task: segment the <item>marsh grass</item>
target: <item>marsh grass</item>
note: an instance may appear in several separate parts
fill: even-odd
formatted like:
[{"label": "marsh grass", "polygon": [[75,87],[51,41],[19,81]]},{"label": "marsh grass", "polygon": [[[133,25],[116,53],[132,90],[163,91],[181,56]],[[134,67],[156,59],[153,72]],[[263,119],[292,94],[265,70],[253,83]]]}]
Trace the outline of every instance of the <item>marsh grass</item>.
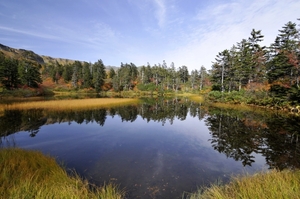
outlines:
[{"label": "marsh grass", "polygon": [[211,187],[203,190],[199,189],[197,193],[192,194],[189,199],[253,199],[290,199],[300,199],[300,171],[298,170],[294,171],[288,170],[281,171],[273,170],[266,173],[259,173],[252,176],[235,177],[230,183],[222,186],[214,185]]},{"label": "marsh grass", "polygon": [[41,152],[35,151],[29,151],[13,148],[7,149],[0,149],[0,198],[16,198],[20,199],[25,198],[34,198],[38,199],[51,198],[62,198],[87,199],[91,198],[106,199],[120,199],[124,197],[124,191],[120,191],[117,186],[110,184],[105,185],[102,187],[97,187],[88,183],[86,180],[82,180],[79,176],[74,173],[72,176],[68,175],[66,171],[56,163],[55,159],[51,157],[43,155]]},{"label": "marsh grass", "polygon": [[109,107],[113,106],[130,104],[139,102],[138,101],[138,99],[128,98],[94,98],[90,99],[79,99],[59,100],[43,101],[23,102],[19,103],[7,104],[6,105],[0,104],[0,110],[4,110],[4,109],[8,110],[17,109],[36,109],[38,108],[56,110],[81,109],[99,108],[102,107]]}]

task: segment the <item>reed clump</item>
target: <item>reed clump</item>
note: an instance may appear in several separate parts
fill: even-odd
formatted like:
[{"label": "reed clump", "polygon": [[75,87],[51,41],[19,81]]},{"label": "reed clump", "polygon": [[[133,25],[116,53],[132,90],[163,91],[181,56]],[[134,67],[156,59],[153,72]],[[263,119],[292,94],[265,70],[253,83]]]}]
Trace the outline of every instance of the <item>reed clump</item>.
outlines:
[{"label": "reed clump", "polygon": [[108,184],[102,187],[97,187],[88,183],[86,180],[82,180],[79,176],[74,173],[73,175],[68,175],[66,171],[56,163],[55,159],[51,157],[43,155],[41,152],[35,151],[27,151],[22,149],[12,148],[7,149],[0,149],[0,198],[16,198],[20,199],[25,198],[31,198],[40,199],[49,198],[58,199],[62,198],[85,199],[95,198],[100,199],[119,199],[124,198],[124,191],[118,190],[118,187],[112,184]]},{"label": "reed clump", "polygon": [[61,100],[39,101],[23,102],[19,103],[15,103],[6,105],[2,104],[0,106],[0,110],[3,109],[9,110],[16,109],[36,109],[38,108],[56,110],[81,109],[88,109],[93,108],[106,107],[136,103],[138,102],[138,99],[130,98],[93,98],[91,99],[77,99]]},{"label": "reed clump", "polygon": [[248,199],[258,198],[261,199],[276,199],[280,198],[291,199],[300,199],[300,170],[291,171],[293,170],[276,171],[278,170],[272,170],[266,173],[259,173],[252,176],[235,177],[230,183],[222,186],[213,185],[209,188],[203,190],[199,189],[199,191],[191,195],[189,199]]}]

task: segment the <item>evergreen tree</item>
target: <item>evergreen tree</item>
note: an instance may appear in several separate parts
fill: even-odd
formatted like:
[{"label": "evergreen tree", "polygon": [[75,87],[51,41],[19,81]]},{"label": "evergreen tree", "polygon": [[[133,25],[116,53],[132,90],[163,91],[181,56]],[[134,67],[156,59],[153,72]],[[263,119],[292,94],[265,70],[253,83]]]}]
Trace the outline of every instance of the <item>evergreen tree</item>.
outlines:
[{"label": "evergreen tree", "polygon": [[191,85],[191,89],[194,89],[199,75],[197,70],[192,70],[191,73],[190,79]]},{"label": "evergreen tree", "polygon": [[169,75],[170,73],[170,79],[171,77],[173,91],[175,91],[176,85],[177,74],[174,62],[172,62],[168,70]]},{"label": "evergreen tree", "polygon": [[106,76],[105,67],[101,59],[99,60],[93,64],[92,71],[93,81],[94,87],[96,90],[96,92],[100,92],[102,89],[103,84],[104,86],[104,80]]},{"label": "evergreen tree", "polygon": [[213,64],[212,69],[212,80],[214,83],[215,84],[213,89],[220,89],[221,93],[225,91],[225,87],[228,87],[227,76],[228,78],[228,72],[230,68],[229,62],[230,58],[229,57],[230,55],[228,50],[226,49],[219,53],[218,54],[216,60],[215,58],[216,62]]},{"label": "evergreen tree", "polygon": [[260,47],[259,43],[263,41],[264,36],[261,34],[261,30],[256,31],[254,28],[251,33],[251,37],[248,39],[249,43],[250,50],[251,54],[251,65],[250,70],[251,74],[249,75],[251,80],[255,82],[258,82],[263,83],[266,77],[266,70],[265,66],[266,60],[266,56],[265,46]]},{"label": "evergreen tree", "polygon": [[205,67],[203,66],[201,66],[201,67],[198,74],[199,74],[199,89],[201,90],[203,89],[205,80],[208,75]]},{"label": "evergreen tree", "polygon": [[284,84],[290,87],[296,82],[299,75],[298,70],[297,71],[298,66],[297,49],[299,44],[297,40],[298,32],[296,28],[296,23],[289,22],[284,25],[282,30],[279,30],[280,33],[275,40],[271,47],[270,59],[268,63],[268,78],[271,83],[276,81],[281,84]]},{"label": "evergreen tree", "polygon": [[244,39],[239,43],[238,43],[237,47],[239,51],[239,63],[238,63],[242,77],[242,81],[244,81],[244,85],[251,82],[252,81],[253,68],[252,57],[252,53],[250,47],[250,43],[245,39]]},{"label": "evergreen tree", "polygon": [[153,78],[152,69],[149,63],[148,63],[146,68],[145,69],[145,74],[144,72],[145,79],[145,83],[150,83],[151,81],[152,76]]},{"label": "evergreen tree", "polygon": [[19,72],[20,80],[23,85],[26,85],[30,87],[37,87],[38,85],[38,84],[42,83],[41,75],[39,71],[40,66],[34,66],[33,63],[27,61],[23,61],[19,63],[18,72]]},{"label": "evergreen tree", "polygon": [[112,80],[116,74],[115,70],[112,68],[110,68],[109,72],[109,76]]},{"label": "evergreen tree", "polygon": [[86,62],[84,62],[83,67],[83,87],[86,88],[90,88],[92,85],[92,77],[90,68],[90,64]]},{"label": "evergreen tree", "polygon": [[77,64],[73,64],[73,70],[72,77],[71,82],[72,80],[72,86],[77,89],[78,88],[79,76],[79,70],[80,70]]},{"label": "evergreen tree", "polygon": [[120,83],[120,79],[118,73],[117,73],[112,80],[113,87],[114,91],[118,92],[119,91],[122,89]]},{"label": "evergreen tree", "polygon": [[19,64],[17,60],[15,59],[9,58],[11,59],[6,58],[5,59],[4,56],[1,58],[0,73],[0,79],[2,84],[8,89],[10,89],[17,88],[17,87],[20,82],[19,80],[18,65]]},{"label": "evergreen tree", "polygon": [[65,82],[69,82],[72,78],[73,70],[73,65],[68,64],[64,66],[63,69],[62,77],[63,77]]},{"label": "evergreen tree", "polygon": [[51,75],[53,82],[55,82],[57,84],[59,79],[61,78],[63,71],[62,65],[60,64],[56,61],[55,65],[54,65],[49,66],[53,69],[51,71]]},{"label": "evergreen tree", "polygon": [[131,89],[134,85],[135,80],[136,81],[138,74],[138,70],[135,64],[131,63],[130,62],[129,68],[130,66],[130,87]]},{"label": "evergreen tree", "polygon": [[185,84],[188,80],[189,76],[189,72],[187,66],[182,66],[181,68],[180,66],[178,71],[180,79],[182,82],[183,83]]}]

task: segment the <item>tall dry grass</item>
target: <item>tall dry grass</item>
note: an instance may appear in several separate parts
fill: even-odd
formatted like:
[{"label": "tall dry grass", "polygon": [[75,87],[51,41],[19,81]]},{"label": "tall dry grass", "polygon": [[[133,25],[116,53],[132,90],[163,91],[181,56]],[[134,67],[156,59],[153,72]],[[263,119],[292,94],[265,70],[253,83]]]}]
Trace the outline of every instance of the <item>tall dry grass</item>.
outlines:
[{"label": "tall dry grass", "polygon": [[106,107],[113,106],[130,104],[139,102],[138,101],[138,99],[128,98],[94,98],[90,99],[83,99],[61,100],[41,101],[27,102],[15,103],[6,105],[2,104],[0,104],[0,110],[4,110],[4,109],[8,110],[17,109],[30,109],[39,108],[55,110],[81,109],[86,109],[102,107]]},{"label": "tall dry grass", "polygon": [[191,195],[189,199],[300,199],[300,171],[298,170],[294,171],[288,170],[281,171],[273,170],[266,173],[259,173],[252,176],[237,177],[233,179],[233,181],[226,185],[220,186],[214,185],[211,187],[204,190],[199,190],[198,192]]},{"label": "tall dry grass", "polygon": [[68,175],[66,171],[57,164],[54,158],[44,155],[40,152],[34,151],[28,151],[20,149],[10,148],[12,149],[0,149],[0,198],[12,198],[21,199],[30,198],[41,199],[48,198],[59,199],[63,198],[82,199],[119,199],[124,198],[124,191],[120,191],[116,186],[109,184],[102,187],[98,187],[91,185],[86,181],[74,174],[73,176]]}]

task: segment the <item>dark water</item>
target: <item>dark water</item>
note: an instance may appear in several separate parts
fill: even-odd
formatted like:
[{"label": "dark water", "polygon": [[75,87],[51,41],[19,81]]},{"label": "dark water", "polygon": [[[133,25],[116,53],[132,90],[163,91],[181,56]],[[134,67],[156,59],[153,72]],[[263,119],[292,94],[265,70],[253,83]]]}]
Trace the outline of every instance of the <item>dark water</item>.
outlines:
[{"label": "dark water", "polygon": [[242,111],[220,109],[209,107],[184,99],[156,99],[145,101],[137,106],[130,106],[106,109],[98,109],[82,111],[47,111],[38,109],[23,111],[5,111],[0,118],[0,131],[2,146],[16,146],[22,148],[39,150],[46,154],[50,154],[65,164],[67,168],[73,168],[81,175],[96,184],[100,185],[104,182],[112,182],[127,190],[127,198],[162,198],[184,198],[199,187],[214,183],[227,182],[232,174],[240,174],[251,173],[272,168],[300,168],[300,151],[298,139],[300,132],[300,121],[298,117],[266,112]]}]

